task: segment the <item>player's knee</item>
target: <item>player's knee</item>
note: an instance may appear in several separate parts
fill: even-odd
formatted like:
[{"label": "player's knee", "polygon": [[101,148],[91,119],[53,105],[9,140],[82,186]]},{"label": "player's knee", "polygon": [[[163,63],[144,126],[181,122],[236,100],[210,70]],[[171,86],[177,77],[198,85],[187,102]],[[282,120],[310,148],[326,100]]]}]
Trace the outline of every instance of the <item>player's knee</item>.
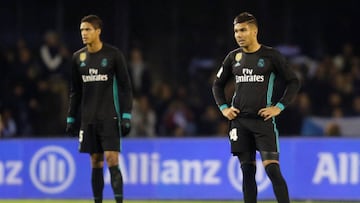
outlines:
[{"label": "player's knee", "polygon": [[243,152],[241,153],[237,153],[236,155],[241,164],[251,163],[255,165],[256,163],[256,154],[251,152]]},{"label": "player's knee", "polygon": [[102,168],[103,166],[103,160],[104,162],[103,154],[92,154],[91,157],[91,164],[93,168]]},{"label": "player's knee", "polygon": [[243,177],[251,177],[255,176],[256,170],[256,165],[252,162],[245,162],[247,163],[242,163],[241,166],[242,171],[243,175]]},{"label": "player's knee", "polygon": [[116,153],[108,153],[110,154],[106,154],[106,161],[109,167],[118,165],[119,163],[118,158],[118,154]]},{"label": "player's knee", "polygon": [[263,161],[270,160],[274,160],[278,161],[279,159],[279,154],[280,153],[276,152],[262,151],[260,152],[261,158]]},{"label": "player's knee", "polygon": [[272,183],[277,185],[280,184],[284,183],[284,179],[281,173],[280,169],[279,164],[275,163],[270,163],[272,164],[268,164],[265,168],[266,172],[268,176],[272,182]]}]

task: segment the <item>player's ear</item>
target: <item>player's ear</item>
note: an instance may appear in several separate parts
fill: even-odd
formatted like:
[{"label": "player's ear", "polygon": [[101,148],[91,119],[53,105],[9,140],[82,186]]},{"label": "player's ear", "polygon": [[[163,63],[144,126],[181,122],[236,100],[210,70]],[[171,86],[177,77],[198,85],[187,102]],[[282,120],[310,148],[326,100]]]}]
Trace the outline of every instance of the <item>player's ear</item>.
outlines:
[{"label": "player's ear", "polygon": [[255,26],[252,27],[253,31],[253,33],[256,37],[258,33],[258,28]]},{"label": "player's ear", "polygon": [[100,36],[101,32],[101,29],[96,29],[96,31]]}]

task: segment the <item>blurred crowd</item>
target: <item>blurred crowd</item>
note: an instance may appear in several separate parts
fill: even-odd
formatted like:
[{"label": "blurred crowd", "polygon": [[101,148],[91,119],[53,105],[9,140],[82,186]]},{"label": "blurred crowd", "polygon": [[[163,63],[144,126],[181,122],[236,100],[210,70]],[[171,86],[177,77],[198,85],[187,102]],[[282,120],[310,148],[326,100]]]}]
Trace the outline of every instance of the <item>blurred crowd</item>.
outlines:
[{"label": "blurred crowd", "polygon": [[[17,43],[10,47],[1,47],[0,62],[1,71],[0,78],[0,137],[41,137],[64,136],[67,109],[70,74],[70,62],[72,53],[56,32],[49,31],[44,34],[44,41],[37,47],[30,47],[24,39],[18,39]],[[192,59],[186,68],[187,76],[184,82],[175,84],[169,82],[168,78],[160,78],[156,71],[162,68],[154,68],[141,47],[134,46],[128,50],[124,50],[128,63],[128,68],[133,84],[134,102],[131,137],[146,137],[173,136],[177,137],[192,136],[223,136],[227,134],[228,123],[218,109],[212,96],[211,88],[213,79],[225,53],[217,59]],[[302,82],[302,87],[296,99],[277,119],[280,136],[287,136],[302,135],[305,120],[310,117],[339,118],[360,116],[360,57],[356,55],[352,43],[345,43],[341,51],[334,55],[327,55],[317,59],[310,58],[295,47],[289,46],[279,46],[278,48],[288,59],[291,68],[295,70]],[[325,135],[341,135],[341,128],[335,123],[331,123],[326,128]],[[280,97],[283,84],[279,80],[275,88],[279,89],[275,96]],[[227,94],[231,99],[233,88],[230,83],[227,89]]]}]

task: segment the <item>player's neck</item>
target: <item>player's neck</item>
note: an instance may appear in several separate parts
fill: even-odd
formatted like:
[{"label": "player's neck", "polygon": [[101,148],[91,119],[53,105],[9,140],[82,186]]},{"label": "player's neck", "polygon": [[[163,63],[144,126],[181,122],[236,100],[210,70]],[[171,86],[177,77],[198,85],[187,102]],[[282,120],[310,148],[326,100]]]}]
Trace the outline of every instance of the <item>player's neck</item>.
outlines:
[{"label": "player's neck", "polygon": [[243,51],[246,53],[253,53],[257,51],[261,48],[261,43],[260,45],[257,41],[256,43],[254,43],[246,47],[243,47]]},{"label": "player's neck", "polygon": [[87,43],[87,48],[88,52],[93,53],[97,52],[102,49],[103,43],[99,40],[92,43],[88,44]]}]

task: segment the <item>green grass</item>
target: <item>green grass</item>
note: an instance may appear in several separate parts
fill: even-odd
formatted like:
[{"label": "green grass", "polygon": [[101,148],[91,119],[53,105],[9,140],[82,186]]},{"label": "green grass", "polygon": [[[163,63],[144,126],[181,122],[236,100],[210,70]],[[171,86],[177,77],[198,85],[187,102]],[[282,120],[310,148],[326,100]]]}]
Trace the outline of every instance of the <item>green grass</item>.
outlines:
[{"label": "green grass", "polygon": [[[146,200],[125,200],[124,203],[242,203],[242,201],[225,201],[221,200],[217,201],[208,201],[210,200],[204,201],[181,201],[165,200],[159,201],[161,200],[152,200],[154,201]],[[0,203],[91,203],[94,201],[90,200],[1,200],[0,198]],[[335,202],[315,201],[293,201],[290,203],[335,203]],[[275,203],[277,202],[271,201],[260,201],[257,203]],[[116,201],[112,200],[106,200],[102,202],[105,203],[113,203]],[[337,201],[336,203],[342,203]]]}]

